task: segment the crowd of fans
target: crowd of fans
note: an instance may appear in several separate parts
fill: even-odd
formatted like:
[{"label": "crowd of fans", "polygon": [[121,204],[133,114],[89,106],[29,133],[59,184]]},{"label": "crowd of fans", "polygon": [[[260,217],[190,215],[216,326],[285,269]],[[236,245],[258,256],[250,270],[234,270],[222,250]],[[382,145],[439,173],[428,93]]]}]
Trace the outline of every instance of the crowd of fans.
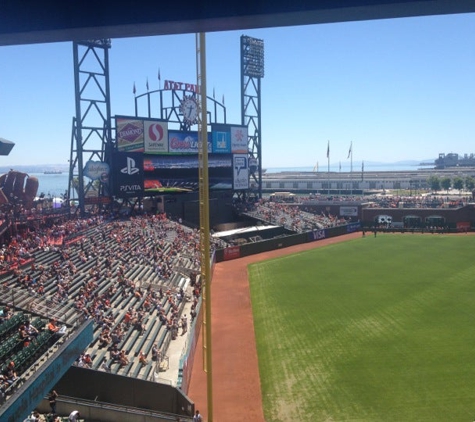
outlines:
[{"label": "crowd of fans", "polygon": [[[160,364],[166,352],[158,342],[146,351],[141,350],[138,354],[124,346],[127,336],[134,331],[141,337],[147,326],[152,326],[158,322],[169,334],[171,340],[176,339],[181,329],[182,336],[196,317],[202,285],[198,276],[200,265],[200,240],[199,231],[170,220],[164,214],[140,216],[121,220],[106,221],[99,215],[85,219],[75,218],[59,222],[53,226],[24,229],[10,238],[1,248],[2,288],[26,292],[44,303],[53,303],[65,309],[72,307],[84,318],[94,320],[96,347],[108,351],[100,356],[101,365],[94,363],[95,355],[87,349],[76,361],[77,366],[100,369],[110,372],[116,363],[120,369],[136,362],[141,366],[146,366],[152,361]],[[27,322],[18,328],[17,342],[26,348],[38,336],[38,329]],[[0,387],[4,392],[18,378],[12,366],[7,365],[0,378]],[[60,326],[54,318],[39,330],[47,330],[53,335],[62,335]],[[145,280],[135,276],[138,266],[147,268],[147,273],[154,275]],[[4,307],[0,315],[0,325],[15,313],[8,307]],[[130,304],[125,312],[113,305],[118,298],[124,304]],[[183,280],[182,276],[189,277],[189,283],[178,286],[174,284],[178,279]],[[211,252],[225,242],[212,239]],[[186,316],[183,312],[185,302],[189,303],[191,311]]]},{"label": "crowd of fans", "polygon": [[368,206],[374,208],[456,208],[461,207],[467,204],[468,198],[463,197],[463,198],[452,199],[448,197],[427,195],[423,196],[403,196],[389,195],[387,196],[371,196],[367,198],[369,203]]},{"label": "crowd of fans", "polygon": [[258,203],[256,203],[254,207],[246,212],[247,215],[284,227],[289,230],[299,233],[310,231],[316,229],[321,229],[334,227],[347,224],[346,218],[340,218],[329,213],[323,213],[316,214],[303,210],[297,206],[284,203],[280,203],[262,200]]}]

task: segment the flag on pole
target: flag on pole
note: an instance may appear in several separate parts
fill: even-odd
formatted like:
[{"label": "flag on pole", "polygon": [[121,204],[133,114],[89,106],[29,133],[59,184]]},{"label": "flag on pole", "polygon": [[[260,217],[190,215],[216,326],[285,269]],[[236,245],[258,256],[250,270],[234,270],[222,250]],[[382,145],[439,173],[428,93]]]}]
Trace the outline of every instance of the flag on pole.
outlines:
[{"label": "flag on pole", "polygon": [[352,151],[352,142],[351,142],[349,150],[347,159],[350,158]]},{"label": "flag on pole", "polygon": [[329,158],[330,153],[330,149],[329,142],[328,140],[327,151],[327,156],[326,154],[327,158]]},{"label": "flag on pole", "polygon": [[223,93],[222,99],[222,103],[224,106],[225,102],[225,98]]},{"label": "flag on pole", "polygon": [[160,68],[158,68],[158,80],[161,81]]},{"label": "flag on pole", "polygon": [[215,99],[215,89],[213,86],[213,99]]},{"label": "flag on pole", "polygon": [[362,172],[364,172],[364,161],[362,161]]},{"label": "flag on pole", "polygon": [[149,85],[148,78],[147,76],[146,87],[147,91],[149,91]]},{"label": "flag on pole", "polygon": [[136,92],[136,88],[135,83],[134,81],[133,88],[133,93],[135,96]]}]

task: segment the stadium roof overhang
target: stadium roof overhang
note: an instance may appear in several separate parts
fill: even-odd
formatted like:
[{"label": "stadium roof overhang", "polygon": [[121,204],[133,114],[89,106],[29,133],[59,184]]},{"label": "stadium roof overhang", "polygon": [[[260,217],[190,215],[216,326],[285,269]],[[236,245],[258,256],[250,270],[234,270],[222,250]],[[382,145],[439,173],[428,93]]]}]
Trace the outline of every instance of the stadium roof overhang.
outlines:
[{"label": "stadium roof overhang", "polygon": [[475,12],[475,0],[322,0],[298,0],[294,1],[282,0],[265,1],[247,0],[190,0],[159,2],[136,0],[29,0],[25,1],[11,0],[3,0],[0,4],[0,45],[26,44],[95,39],[207,32],[326,23],[405,17]]}]

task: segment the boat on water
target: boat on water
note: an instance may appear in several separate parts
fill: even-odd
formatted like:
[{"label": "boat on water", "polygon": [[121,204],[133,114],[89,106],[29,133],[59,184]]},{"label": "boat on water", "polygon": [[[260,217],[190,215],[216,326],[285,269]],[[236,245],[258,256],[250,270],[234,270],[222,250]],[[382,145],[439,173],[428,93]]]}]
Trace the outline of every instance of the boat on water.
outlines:
[{"label": "boat on water", "polygon": [[62,171],[50,170],[49,171],[45,171],[42,173],[46,175],[49,174],[62,174]]}]

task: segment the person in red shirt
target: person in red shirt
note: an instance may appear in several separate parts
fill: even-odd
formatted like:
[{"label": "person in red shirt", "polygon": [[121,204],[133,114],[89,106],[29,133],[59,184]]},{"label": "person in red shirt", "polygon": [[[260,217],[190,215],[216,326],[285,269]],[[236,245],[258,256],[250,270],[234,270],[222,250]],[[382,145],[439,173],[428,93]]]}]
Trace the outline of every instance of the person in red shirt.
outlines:
[{"label": "person in red shirt", "polygon": [[51,334],[53,334],[57,333],[60,329],[56,324],[56,320],[51,318],[48,324],[48,329]]}]

